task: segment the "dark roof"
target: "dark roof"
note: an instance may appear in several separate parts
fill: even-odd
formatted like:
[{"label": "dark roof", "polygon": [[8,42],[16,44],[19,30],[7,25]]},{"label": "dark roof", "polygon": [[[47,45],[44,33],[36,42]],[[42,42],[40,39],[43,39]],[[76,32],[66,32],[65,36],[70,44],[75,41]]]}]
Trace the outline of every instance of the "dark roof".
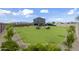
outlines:
[{"label": "dark roof", "polygon": [[37,20],[40,19],[45,20],[45,18],[39,17],[38,17],[33,20]]}]

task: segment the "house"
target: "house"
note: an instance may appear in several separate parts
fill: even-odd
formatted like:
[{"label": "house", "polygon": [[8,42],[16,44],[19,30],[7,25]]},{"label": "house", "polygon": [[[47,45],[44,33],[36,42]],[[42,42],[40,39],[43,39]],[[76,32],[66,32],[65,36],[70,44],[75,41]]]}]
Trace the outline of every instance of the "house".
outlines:
[{"label": "house", "polygon": [[44,26],[45,24],[45,19],[41,17],[38,17],[33,20],[34,25],[40,26]]},{"label": "house", "polygon": [[0,23],[0,33],[3,32],[4,28],[5,28],[5,24],[4,23]]}]

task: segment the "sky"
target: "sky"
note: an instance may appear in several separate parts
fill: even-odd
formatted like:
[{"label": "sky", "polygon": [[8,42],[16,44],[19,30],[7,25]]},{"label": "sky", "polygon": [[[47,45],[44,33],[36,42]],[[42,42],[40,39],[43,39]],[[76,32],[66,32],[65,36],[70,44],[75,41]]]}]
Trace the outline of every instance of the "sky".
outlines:
[{"label": "sky", "polygon": [[37,17],[42,17],[46,19],[46,22],[54,22],[52,21],[59,22],[65,22],[76,21],[75,17],[76,18],[78,15],[79,17],[79,9],[77,8],[0,8],[0,22],[6,22],[4,23],[11,22],[33,22],[33,19]]}]

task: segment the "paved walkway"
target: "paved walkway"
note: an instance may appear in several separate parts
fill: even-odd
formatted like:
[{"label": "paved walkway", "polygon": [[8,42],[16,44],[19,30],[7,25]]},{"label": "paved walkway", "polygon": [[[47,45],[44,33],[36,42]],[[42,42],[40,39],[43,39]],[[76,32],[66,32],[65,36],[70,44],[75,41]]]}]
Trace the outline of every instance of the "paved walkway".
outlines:
[{"label": "paved walkway", "polygon": [[21,48],[27,48],[27,47],[26,43],[23,42],[19,35],[15,33],[14,37],[13,35],[13,39],[20,47]]},{"label": "paved walkway", "polygon": [[[5,42],[4,36],[4,32],[2,33],[0,33],[0,48],[1,46],[4,41]],[[2,49],[0,49],[0,50],[1,50]]]},{"label": "paved walkway", "polygon": [[73,48],[70,50],[75,51],[79,51],[79,24],[76,24],[76,36],[77,38],[73,44]]}]

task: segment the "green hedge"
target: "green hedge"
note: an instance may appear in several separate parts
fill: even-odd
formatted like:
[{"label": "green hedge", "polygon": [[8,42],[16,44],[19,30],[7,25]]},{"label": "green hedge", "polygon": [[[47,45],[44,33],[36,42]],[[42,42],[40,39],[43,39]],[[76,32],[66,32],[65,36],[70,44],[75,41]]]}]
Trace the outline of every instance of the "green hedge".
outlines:
[{"label": "green hedge", "polygon": [[28,46],[28,48],[22,50],[25,51],[61,51],[61,49],[55,44],[49,43],[47,44],[36,44],[32,45],[34,44]]}]

